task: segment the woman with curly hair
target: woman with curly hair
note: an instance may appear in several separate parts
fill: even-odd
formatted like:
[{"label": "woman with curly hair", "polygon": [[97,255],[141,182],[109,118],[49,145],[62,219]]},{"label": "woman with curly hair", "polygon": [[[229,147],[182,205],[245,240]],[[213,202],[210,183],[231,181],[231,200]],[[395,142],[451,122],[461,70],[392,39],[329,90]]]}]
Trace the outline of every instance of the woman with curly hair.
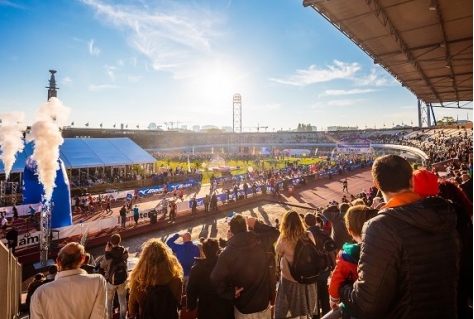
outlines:
[{"label": "woman with curly hair", "polygon": [[[169,311],[170,306],[172,310],[172,316],[166,315],[169,319],[178,318],[178,311],[182,297],[183,283],[183,271],[182,267],[177,259],[173,254],[169,247],[159,239],[155,238],[151,238],[142,245],[142,250],[139,260],[130,275],[128,286],[130,290],[128,308],[129,314],[129,318],[140,318],[149,317],[144,312],[148,314],[152,311],[157,318]],[[156,293],[157,289],[163,289],[169,298],[165,306],[162,302],[164,298],[160,297],[159,300],[150,300],[150,298],[156,298]],[[157,309],[157,305],[163,305],[163,309]],[[155,308],[150,311],[150,304]]]},{"label": "woman with curly hair", "polygon": [[309,318],[318,313],[316,305],[317,297],[317,283],[311,284],[301,284],[294,280],[290,273],[289,266],[293,261],[294,257],[295,246],[300,238],[309,237],[314,243],[315,240],[311,232],[307,231],[299,214],[294,211],[288,211],[284,216],[280,228],[280,236],[277,241],[275,249],[279,257],[279,264],[281,273],[275,303],[275,308],[274,315],[275,319],[288,318]]}]

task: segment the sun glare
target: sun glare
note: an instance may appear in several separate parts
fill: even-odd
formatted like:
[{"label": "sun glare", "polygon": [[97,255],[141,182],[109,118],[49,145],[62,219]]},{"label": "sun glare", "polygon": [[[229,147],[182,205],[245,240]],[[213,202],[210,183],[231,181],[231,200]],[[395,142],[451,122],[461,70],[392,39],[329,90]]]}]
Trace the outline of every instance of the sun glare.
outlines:
[{"label": "sun glare", "polygon": [[195,76],[192,89],[198,99],[205,103],[207,107],[217,110],[231,103],[233,95],[240,92],[241,84],[239,83],[242,79],[241,72],[230,64],[221,62],[209,63],[201,66]]}]

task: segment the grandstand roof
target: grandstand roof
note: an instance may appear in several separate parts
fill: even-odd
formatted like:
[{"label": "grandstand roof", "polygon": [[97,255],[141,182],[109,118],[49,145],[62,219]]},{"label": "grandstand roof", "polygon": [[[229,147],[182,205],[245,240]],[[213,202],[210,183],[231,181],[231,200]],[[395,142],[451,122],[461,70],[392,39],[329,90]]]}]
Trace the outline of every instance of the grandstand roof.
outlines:
[{"label": "grandstand roof", "polygon": [[[303,6],[310,6],[356,44],[378,64],[386,70],[419,99],[425,103],[438,103],[446,107],[459,107],[462,101],[473,101],[473,0],[303,0]],[[449,105],[456,101],[458,105]]]},{"label": "grandstand roof", "polygon": [[[60,147],[60,157],[67,169],[95,167],[110,166],[120,166],[137,164],[154,163],[156,159],[140,147],[134,142],[128,138],[65,138],[63,143]],[[12,169],[12,173],[23,172],[27,157],[33,154],[34,141],[25,145],[24,150],[18,154]],[[0,173],[5,173],[3,162],[0,162]]]}]

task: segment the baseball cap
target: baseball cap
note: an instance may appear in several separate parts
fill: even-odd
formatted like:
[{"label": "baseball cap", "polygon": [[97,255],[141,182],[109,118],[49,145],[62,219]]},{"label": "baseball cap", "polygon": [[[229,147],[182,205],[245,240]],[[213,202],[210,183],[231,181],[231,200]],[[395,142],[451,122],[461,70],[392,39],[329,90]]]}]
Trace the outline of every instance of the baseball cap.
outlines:
[{"label": "baseball cap", "polygon": [[418,193],[421,197],[436,196],[439,190],[438,187],[438,177],[434,174],[430,172],[425,169],[421,169],[413,171],[413,186],[414,192]]}]

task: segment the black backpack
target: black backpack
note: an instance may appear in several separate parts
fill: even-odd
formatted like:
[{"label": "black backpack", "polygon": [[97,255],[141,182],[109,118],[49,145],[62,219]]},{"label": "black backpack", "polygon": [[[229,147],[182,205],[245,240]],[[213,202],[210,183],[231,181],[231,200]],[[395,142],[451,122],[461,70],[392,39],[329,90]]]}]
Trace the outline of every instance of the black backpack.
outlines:
[{"label": "black backpack", "polygon": [[321,256],[320,262],[320,267],[322,272],[327,271],[331,271],[335,268],[336,262],[336,257],[338,249],[333,239],[323,230],[316,226],[312,226],[307,230],[311,231],[316,242],[316,246]]},{"label": "black backpack", "polygon": [[108,274],[108,282],[112,284],[113,285],[119,285],[125,282],[128,277],[127,264],[123,259],[122,257],[114,259],[113,259],[110,265],[109,271]]},{"label": "black backpack", "polygon": [[178,311],[182,308],[180,303],[176,299],[172,293],[168,285],[158,285],[156,286],[148,287],[146,291],[147,291],[147,296],[144,300],[144,304],[142,306],[142,311],[139,319],[178,319]]},{"label": "black backpack", "polygon": [[303,238],[298,239],[295,247],[294,254],[294,258],[291,264],[287,261],[292,278],[299,283],[304,284],[312,284],[316,283],[319,274],[321,270],[320,266],[321,264],[321,255],[316,246],[306,234]]}]

